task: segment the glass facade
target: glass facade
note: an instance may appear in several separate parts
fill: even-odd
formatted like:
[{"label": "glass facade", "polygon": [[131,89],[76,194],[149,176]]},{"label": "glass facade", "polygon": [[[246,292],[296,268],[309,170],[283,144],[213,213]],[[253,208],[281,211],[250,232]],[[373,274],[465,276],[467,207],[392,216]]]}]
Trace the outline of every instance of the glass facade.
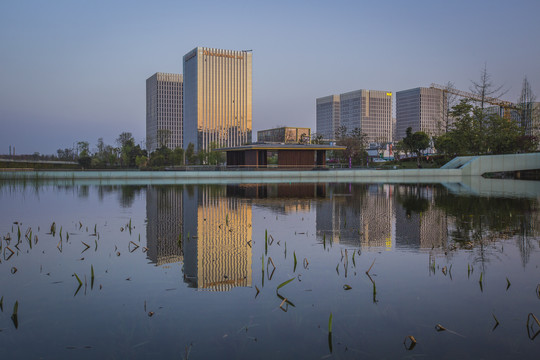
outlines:
[{"label": "glass facade", "polygon": [[247,51],[220,50],[211,48],[197,47],[184,56],[183,63],[185,93],[184,100],[184,149],[190,142],[194,144],[196,150],[208,150],[213,143],[218,147],[232,147],[251,143],[252,131],[252,53]]}]

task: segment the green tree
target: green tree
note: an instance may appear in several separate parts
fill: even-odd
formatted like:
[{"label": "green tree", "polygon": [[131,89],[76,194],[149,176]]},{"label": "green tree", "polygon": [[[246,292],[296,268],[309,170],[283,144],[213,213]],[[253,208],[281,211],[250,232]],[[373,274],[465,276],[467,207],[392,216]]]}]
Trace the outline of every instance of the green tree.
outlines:
[{"label": "green tree", "polygon": [[197,160],[197,156],[195,153],[195,149],[194,144],[190,142],[187,147],[187,148],[185,152],[185,156],[187,163],[191,165],[196,164]]},{"label": "green tree", "polygon": [[424,132],[420,131],[412,133],[412,128],[408,127],[406,131],[406,136],[403,140],[403,143],[406,149],[412,153],[416,154],[417,158],[417,165],[420,166],[421,160],[422,152],[429,147],[430,143],[430,139],[428,135]]},{"label": "green tree", "polygon": [[183,148],[179,147],[178,147],[174,149],[172,154],[171,157],[171,165],[184,165],[184,157],[185,153]]},{"label": "green tree", "polygon": [[336,134],[336,143],[341,146],[345,146],[347,148],[341,152],[341,160],[351,165],[364,165],[364,162],[367,157],[366,147],[367,143],[367,135],[362,132],[360,128],[355,128],[352,132],[348,132],[346,126],[340,126]]}]

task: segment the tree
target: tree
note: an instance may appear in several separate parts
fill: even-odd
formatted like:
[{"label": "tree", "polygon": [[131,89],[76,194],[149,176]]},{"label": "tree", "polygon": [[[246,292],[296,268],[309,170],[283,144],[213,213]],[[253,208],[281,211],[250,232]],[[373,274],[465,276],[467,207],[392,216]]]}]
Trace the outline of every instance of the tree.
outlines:
[{"label": "tree", "polygon": [[540,116],[540,106],[536,102],[536,97],[532,90],[526,76],[525,76],[523,83],[521,94],[517,104],[518,109],[518,113],[520,120],[520,126],[524,129],[525,135],[530,136],[536,136],[538,132],[539,128]]},{"label": "tree", "polygon": [[172,165],[184,165],[184,149],[180,147],[178,147],[174,149],[171,158]]},{"label": "tree", "polygon": [[161,129],[157,130],[157,143],[159,148],[166,147],[168,147],[170,141],[171,135],[171,130],[167,129]]},{"label": "tree", "polygon": [[471,84],[470,91],[475,94],[480,98],[480,109],[484,111],[484,106],[486,102],[490,98],[498,98],[506,94],[507,90],[503,90],[503,85],[499,86],[494,85],[491,79],[491,75],[487,71],[487,65],[485,62],[484,68],[481,72],[480,76],[480,80],[477,82],[471,80],[472,86]]},{"label": "tree", "polygon": [[428,135],[424,132],[420,131],[412,133],[412,128],[408,127],[406,131],[406,136],[403,140],[403,143],[406,149],[412,153],[415,153],[417,156],[417,165],[420,166],[420,162],[423,151],[429,147],[430,143],[430,139]]},{"label": "tree", "polygon": [[130,143],[130,142],[134,144],[135,142],[131,132],[122,132],[118,137],[116,140],[116,143],[119,148],[122,148]]},{"label": "tree", "polygon": [[194,144],[190,142],[188,145],[186,150],[185,153],[186,162],[191,165],[195,164],[197,161],[197,157],[194,150],[195,149]]},{"label": "tree", "polygon": [[341,159],[348,162],[350,167],[353,164],[358,165],[356,164],[364,165],[364,160],[367,156],[366,155],[367,135],[362,132],[360,128],[356,128],[349,134],[345,126],[340,126],[336,134],[336,141],[338,145],[346,147],[346,149],[340,153],[342,154]]}]

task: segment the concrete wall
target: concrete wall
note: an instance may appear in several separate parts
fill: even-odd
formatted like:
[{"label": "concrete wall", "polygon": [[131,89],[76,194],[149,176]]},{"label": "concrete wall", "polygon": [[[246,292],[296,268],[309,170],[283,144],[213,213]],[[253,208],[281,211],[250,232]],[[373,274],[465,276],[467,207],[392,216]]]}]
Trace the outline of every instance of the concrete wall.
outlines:
[{"label": "concrete wall", "polygon": [[504,172],[540,169],[540,153],[529,153],[525,154],[492,155],[471,157],[461,168],[463,176],[480,176],[486,173],[495,172]]}]

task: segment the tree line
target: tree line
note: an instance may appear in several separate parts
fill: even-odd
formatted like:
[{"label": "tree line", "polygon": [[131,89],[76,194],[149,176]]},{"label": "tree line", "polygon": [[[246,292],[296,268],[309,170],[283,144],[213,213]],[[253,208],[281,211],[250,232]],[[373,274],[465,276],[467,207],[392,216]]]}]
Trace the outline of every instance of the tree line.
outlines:
[{"label": "tree line", "polygon": [[190,165],[217,165],[224,162],[224,154],[215,150],[218,146],[214,143],[210,144],[210,150],[205,150],[195,151],[195,147],[193,143],[189,143],[186,149],[179,147],[172,149],[168,148],[165,144],[160,144],[159,148],[150,153],[135,142],[131,132],[122,132],[115,141],[115,146],[109,145],[104,143],[103,138],[98,139],[95,150],[91,151],[89,142],[85,141],[80,141],[72,148],[58,149],[56,159],[66,161],[76,161],[83,169],[129,168],[150,169],[157,169],[167,167]]}]

